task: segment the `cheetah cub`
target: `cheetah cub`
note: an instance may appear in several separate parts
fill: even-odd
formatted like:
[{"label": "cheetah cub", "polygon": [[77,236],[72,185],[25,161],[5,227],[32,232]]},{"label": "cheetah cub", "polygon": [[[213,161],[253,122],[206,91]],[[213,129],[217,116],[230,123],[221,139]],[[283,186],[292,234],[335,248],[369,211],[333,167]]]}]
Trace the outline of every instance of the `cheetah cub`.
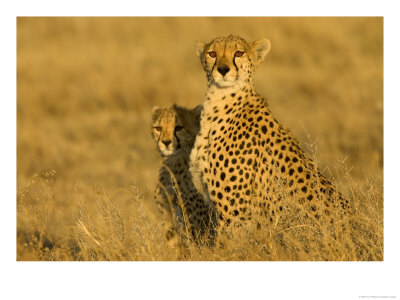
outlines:
[{"label": "cheetah cub", "polygon": [[253,81],[253,75],[256,68],[266,57],[271,48],[270,40],[264,39],[250,42],[238,36],[232,36],[217,38],[209,43],[196,42],[196,52],[206,73],[208,88],[201,116],[200,129],[190,159],[190,167],[194,184],[199,192],[214,203],[217,210],[220,226],[235,222],[239,224],[252,219],[254,215],[265,216],[267,226],[276,226],[280,217],[289,210],[287,204],[294,204],[306,212],[304,218],[317,222],[334,223],[334,212],[346,212],[349,207],[348,201],[344,199],[327,178],[320,173],[314,163],[304,152],[288,130],[279,124],[268,107],[266,100],[256,92]]},{"label": "cheetah cub", "polygon": [[205,203],[204,199],[193,186],[189,169],[189,156],[199,129],[200,114],[202,109],[201,104],[192,110],[174,105],[169,108],[154,107],[152,111],[152,135],[162,159],[162,164],[159,171],[159,181],[155,193],[155,200],[159,211],[162,217],[162,223],[166,230],[166,238],[170,246],[175,247],[180,245],[179,235],[187,236],[186,229],[196,242],[206,231],[212,227],[212,223],[217,223],[211,219],[216,218],[215,210],[211,204]]}]

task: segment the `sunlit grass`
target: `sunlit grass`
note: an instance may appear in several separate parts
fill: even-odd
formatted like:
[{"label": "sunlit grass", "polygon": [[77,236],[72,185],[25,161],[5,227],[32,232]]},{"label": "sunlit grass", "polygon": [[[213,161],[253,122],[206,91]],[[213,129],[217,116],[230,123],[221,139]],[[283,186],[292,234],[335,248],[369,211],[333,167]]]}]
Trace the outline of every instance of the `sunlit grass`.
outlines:
[{"label": "sunlit grass", "polygon": [[[17,33],[17,260],[24,260],[360,260],[383,260],[383,36],[382,18],[18,18]],[[200,247],[189,244],[185,251],[168,248],[156,218],[153,197],[160,161],[150,134],[151,106],[170,106],[173,102],[191,108],[201,103],[206,91],[206,79],[194,50],[194,40],[210,41],[213,37],[236,33],[250,40],[266,37],[272,41],[272,52],[255,73],[256,90],[268,99],[269,106],[279,121],[291,130],[322,171],[337,184],[340,191],[353,202],[358,214],[341,221],[356,229],[354,233],[328,246],[328,236],[291,217],[277,227],[266,231],[257,231],[245,226],[232,234],[220,235],[221,247]],[[308,241],[312,236],[321,238]]]}]

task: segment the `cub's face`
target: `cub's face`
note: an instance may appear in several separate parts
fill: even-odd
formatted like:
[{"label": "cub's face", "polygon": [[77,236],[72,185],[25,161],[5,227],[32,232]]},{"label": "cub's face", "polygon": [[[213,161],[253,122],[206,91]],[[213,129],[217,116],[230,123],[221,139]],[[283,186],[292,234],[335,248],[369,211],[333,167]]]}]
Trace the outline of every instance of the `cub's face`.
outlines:
[{"label": "cub's face", "polygon": [[182,149],[190,150],[193,146],[195,138],[199,130],[199,126],[201,110],[202,109],[201,105],[192,110],[187,109],[174,105],[170,108],[164,108],[154,107],[152,113],[152,135],[157,145],[157,147],[162,156],[169,156],[175,154]]},{"label": "cub's face", "polygon": [[208,80],[215,83],[221,88],[233,86],[240,82],[250,82],[255,68],[260,62],[264,60],[270,49],[270,42],[266,39],[262,39],[251,43],[237,36],[231,36],[216,39],[208,44],[200,42],[196,42],[196,52],[200,59],[204,69],[206,71]]}]

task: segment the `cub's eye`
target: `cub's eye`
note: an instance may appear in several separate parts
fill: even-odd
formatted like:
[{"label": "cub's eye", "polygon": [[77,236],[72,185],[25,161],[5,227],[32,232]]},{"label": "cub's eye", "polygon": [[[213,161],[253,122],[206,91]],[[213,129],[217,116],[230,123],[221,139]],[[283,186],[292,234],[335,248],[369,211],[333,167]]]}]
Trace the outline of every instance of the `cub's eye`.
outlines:
[{"label": "cub's eye", "polygon": [[235,57],[239,57],[243,56],[244,52],[242,51],[236,51],[234,54]]},{"label": "cub's eye", "polygon": [[160,132],[162,128],[160,127],[154,127],[154,129],[158,132]]},{"label": "cub's eye", "polygon": [[183,127],[178,125],[178,126],[175,127],[175,131],[180,131],[184,128]]},{"label": "cub's eye", "polygon": [[211,51],[207,53],[209,54],[208,55],[213,58],[215,58],[217,55],[215,51]]}]

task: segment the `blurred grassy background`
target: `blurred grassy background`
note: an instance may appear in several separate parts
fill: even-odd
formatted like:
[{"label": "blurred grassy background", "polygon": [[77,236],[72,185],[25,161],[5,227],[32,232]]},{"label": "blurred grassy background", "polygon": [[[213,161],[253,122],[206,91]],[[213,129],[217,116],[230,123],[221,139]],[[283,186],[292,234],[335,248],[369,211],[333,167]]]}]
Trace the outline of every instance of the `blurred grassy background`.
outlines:
[{"label": "blurred grassy background", "polygon": [[[319,166],[327,176],[337,176],[336,168],[343,168],[343,160],[355,185],[367,186],[367,181],[382,178],[383,158],[383,18],[260,18],[158,18],[143,17],[133,18],[35,18],[19,17],[17,21],[17,184],[19,191],[30,184],[34,175],[50,170],[57,171],[51,180],[54,197],[50,226],[54,232],[62,234],[73,223],[77,201],[92,205],[93,183],[102,186],[106,191],[135,186],[145,202],[151,206],[160,161],[150,134],[150,118],[152,105],[167,106],[175,103],[192,108],[202,102],[206,91],[205,75],[194,52],[194,40],[207,42],[218,36],[237,34],[249,40],[267,37],[272,41],[272,51],[256,72],[255,83],[259,93],[268,98],[269,104],[276,118],[293,132],[303,146],[312,143],[316,146]],[[129,214],[128,199],[116,201],[119,208]],[[35,189],[30,189],[31,198],[35,200]],[[24,222],[18,220],[19,229],[25,227]]]}]

